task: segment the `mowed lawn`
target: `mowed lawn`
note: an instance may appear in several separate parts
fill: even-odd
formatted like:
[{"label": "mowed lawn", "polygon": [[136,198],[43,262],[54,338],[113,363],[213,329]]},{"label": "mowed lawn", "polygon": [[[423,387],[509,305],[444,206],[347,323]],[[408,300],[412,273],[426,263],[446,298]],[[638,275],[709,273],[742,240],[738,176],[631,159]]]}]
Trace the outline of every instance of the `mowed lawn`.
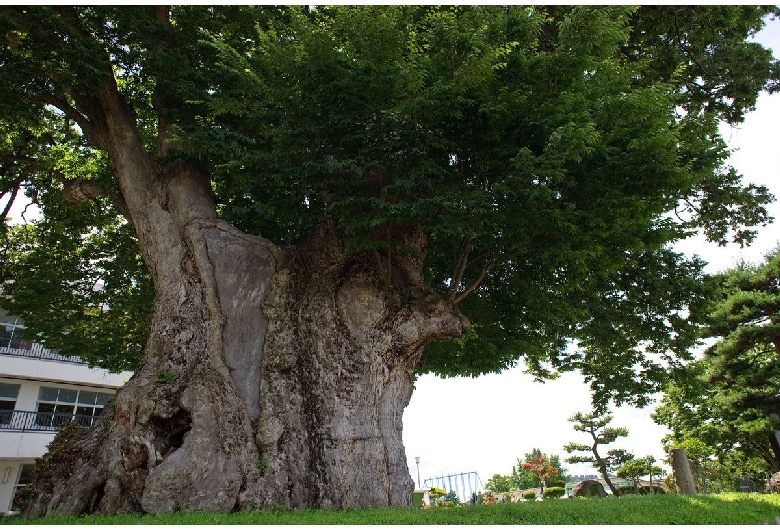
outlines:
[{"label": "mowed lawn", "polygon": [[113,517],[98,516],[45,518],[29,521],[17,517],[0,519],[0,524],[177,524],[292,525],[437,524],[525,524],[536,525],[561,524],[606,525],[649,524],[662,525],[733,524],[737,525],[771,523],[776,525],[780,514],[780,495],[728,493],[726,494],[693,496],[671,495],[627,496],[619,498],[591,499],[569,499],[499,504],[487,506],[465,506],[424,510],[400,509],[311,510],[289,511],[277,510],[243,513],[183,513],[153,516],[121,515]]}]

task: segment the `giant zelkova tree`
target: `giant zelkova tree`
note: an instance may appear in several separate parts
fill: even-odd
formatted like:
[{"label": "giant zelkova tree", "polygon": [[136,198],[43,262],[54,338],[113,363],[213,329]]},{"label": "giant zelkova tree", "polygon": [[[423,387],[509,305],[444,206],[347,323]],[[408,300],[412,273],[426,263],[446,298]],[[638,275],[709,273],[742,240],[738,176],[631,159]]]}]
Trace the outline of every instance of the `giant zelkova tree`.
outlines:
[{"label": "giant zelkova tree", "polygon": [[3,230],[3,309],[25,319],[30,337],[101,366],[135,371],[92,429],[57,445],[60,455],[38,471],[26,514],[194,510],[245,510],[266,507],[409,506],[413,487],[401,438],[402,415],[420,370],[448,376],[497,372],[522,360],[540,378],[563,369],[581,369],[599,399],[642,403],[694,338],[685,316],[702,266],[669,250],[669,244],[703,229],[711,240],[749,242],[756,226],[767,222],[768,190],[745,183],[725,162],[729,153],[717,130],[719,122],[740,123],[762,90],[774,90],[780,74],[770,51],[749,40],[774,8],[742,6],[654,7],[457,7],[5,6],[0,9],[0,123],[5,134],[0,159],[3,198],[12,199],[22,192],[43,211],[37,222]]}]

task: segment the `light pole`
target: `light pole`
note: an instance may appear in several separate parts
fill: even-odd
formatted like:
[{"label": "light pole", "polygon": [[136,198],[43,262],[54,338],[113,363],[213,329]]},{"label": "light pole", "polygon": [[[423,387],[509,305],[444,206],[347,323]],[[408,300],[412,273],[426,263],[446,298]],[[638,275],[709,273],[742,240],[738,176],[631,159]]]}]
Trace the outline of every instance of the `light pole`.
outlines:
[{"label": "light pole", "polygon": [[418,478],[417,484],[419,489],[422,487],[420,479],[420,470],[419,472],[420,457],[418,456],[414,458],[417,466]]}]

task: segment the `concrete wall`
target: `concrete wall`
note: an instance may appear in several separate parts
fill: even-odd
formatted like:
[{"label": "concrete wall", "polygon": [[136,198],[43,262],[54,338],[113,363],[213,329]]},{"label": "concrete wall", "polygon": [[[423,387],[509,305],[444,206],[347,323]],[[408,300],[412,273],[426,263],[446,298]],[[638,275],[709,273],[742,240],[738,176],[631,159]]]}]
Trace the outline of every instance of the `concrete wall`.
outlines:
[{"label": "concrete wall", "polygon": [[33,460],[0,460],[0,514],[11,509],[12,496],[14,491],[14,487],[18,478],[21,464],[25,463],[32,464]]},{"label": "concrete wall", "polygon": [[[3,459],[36,458],[44,454],[47,446],[54,437],[55,432],[51,431],[35,432],[13,432],[0,429],[0,466],[4,464]],[[20,385],[19,395],[14,410],[25,411],[36,411],[38,395],[40,386],[54,386],[65,388],[106,392],[115,392],[116,388],[85,385],[66,384],[55,381],[35,381],[13,378],[5,376],[0,378],[0,382]],[[5,357],[0,357],[0,361],[4,361]]]},{"label": "concrete wall", "polygon": [[125,372],[114,374],[102,369],[91,369],[87,366],[82,364],[46,360],[10,355],[0,355],[0,377],[6,378],[25,379],[54,382],[85,384],[101,387],[117,388],[121,386],[132,376],[132,372]]}]

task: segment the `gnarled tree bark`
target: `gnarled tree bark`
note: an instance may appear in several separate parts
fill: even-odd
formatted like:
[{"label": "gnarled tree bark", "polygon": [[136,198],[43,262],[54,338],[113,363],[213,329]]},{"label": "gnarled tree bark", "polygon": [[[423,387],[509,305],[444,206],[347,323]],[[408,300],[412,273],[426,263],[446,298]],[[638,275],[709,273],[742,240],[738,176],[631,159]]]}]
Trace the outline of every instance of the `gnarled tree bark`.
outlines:
[{"label": "gnarled tree bark", "polygon": [[369,255],[346,258],[336,236],[325,226],[301,248],[282,250],[259,238],[243,234],[218,219],[193,219],[183,230],[186,251],[177,282],[158,291],[150,339],[141,367],[106,410],[95,428],[72,442],[81,449],[72,474],[36,498],[26,513],[31,516],[58,513],[141,511],[155,513],[180,510],[242,510],[272,506],[291,507],[409,506],[412,487],[401,437],[403,410],[411,397],[413,376],[426,342],[460,333],[462,324],[455,310],[424,287],[419,275],[406,277],[408,298],[386,291]]},{"label": "gnarled tree bark", "polygon": [[[402,443],[402,413],[412,394],[414,369],[419,366],[425,343],[461,333],[462,322],[454,306],[436,296],[422,281],[421,260],[405,255],[393,256],[393,290],[369,253],[347,256],[334,232],[325,224],[298,248],[281,249],[262,238],[244,234],[216,217],[208,181],[196,168],[177,164],[156,168],[148,158],[129,153],[126,141],[116,146],[124,152],[114,156],[116,173],[126,176],[123,193],[156,286],[150,335],[141,366],[92,429],[69,442],[73,459],[63,462],[56,474],[61,478],[39,488],[25,511],[27,515],[215,510],[244,510],[268,507],[350,507],[411,505],[412,484]],[[424,255],[426,238],[410,231],[405,243]],[[137,187],[141,177],[149,179],[147,187]]]}]

